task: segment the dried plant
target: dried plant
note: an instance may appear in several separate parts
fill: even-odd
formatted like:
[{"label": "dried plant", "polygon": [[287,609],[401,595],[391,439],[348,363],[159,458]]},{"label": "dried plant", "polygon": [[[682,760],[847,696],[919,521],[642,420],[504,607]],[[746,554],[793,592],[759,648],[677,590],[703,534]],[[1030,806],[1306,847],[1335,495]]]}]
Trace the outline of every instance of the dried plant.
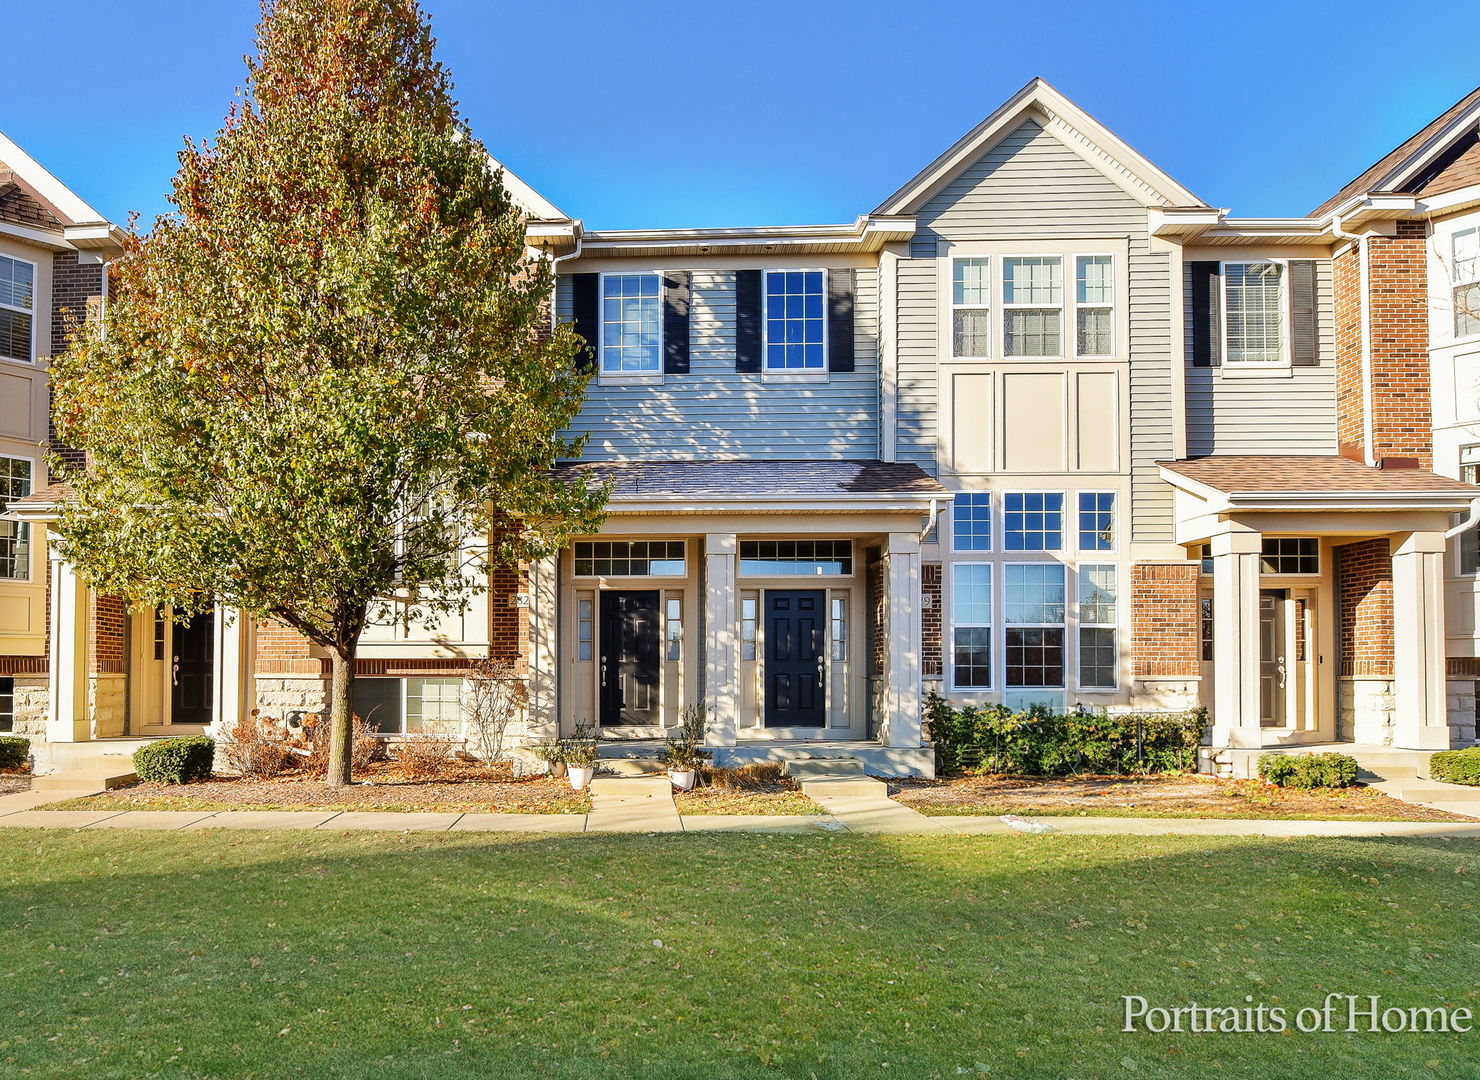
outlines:
[{"label": "dried plant", "polygon": [[465,718],[471,752],[490,765],[504,756],[509,727],[523,717],[528,700],[527,684],[513,661],[482,658],[473,663],[468,672]]},{"label": "dried plant", "polygon": [[430,780],[441,776],[450,762],[453,751],[463,741],[458,737],[446,735],[424,735],[410,735],[395,745],[395,759],[407,777],[414,780]]},{"label": "dried plant", "polygon": [[282,773],[288,766],[288,751],[282,743],[268,736],[257,710],[253,710],[250,716],[239,719],[221,749],[229,766],[243,778],[255,780],[270,779]]}]

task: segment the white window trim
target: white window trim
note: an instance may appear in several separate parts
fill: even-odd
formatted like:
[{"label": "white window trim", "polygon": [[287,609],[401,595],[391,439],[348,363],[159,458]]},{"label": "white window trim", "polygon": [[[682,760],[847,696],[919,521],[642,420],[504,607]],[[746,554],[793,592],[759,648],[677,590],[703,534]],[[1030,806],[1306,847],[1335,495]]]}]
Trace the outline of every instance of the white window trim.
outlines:
[{"label": "white window trim", "polygon": [[[1001,493],[1000,507],[994,507],[994,516],[998,530],[996,550],[1014,559],[1021,559],[1025,557],[1062,555],[1074,551],[1077,543],[1077,499],[1071,500],[1072,491],[1068,489],[1029,489],[1015,488]],[[1025,494],[1056,494],[1062,497],[1060,516],[1060,546],[1056,548],[1030,549],[1009,549],[1007,545],[1007,496]],[[1075,534],[1071,536],[1067,528],[1070,523],[1075,527]]]},{"label": "white window trim", "polygon": [[[960,560],[951,563],[945,598],[950,605],[949,632],[946,661],[948,678],[947,683],[952,692],[970,693],[993,692],[1001,685],[999,665],[1003,662],[997,638],[1001,602],[1000,597],[998,563],[984,560]],[[988,632],[988,683],[984,685],[961,685],[956,682],[955,648],[955,633],[958,628],[985,628]],[[966,566],[984,566],[988,568],[988,582],[990,594],[988,623],[970,622],[963,623],[958,620],[954,589],[958,570]]]},{"label": "white window trim", "polygon": [[[1449,234],[1448,269],[1451,312],[1448,329],[1451,340],[1456,343],[1469,342],[1480,338],[1480,326],[1472,333],[1460,335],[1456,332],[1459,316],[1459,308],[1454,302],[1455,294],[1463,288],[1480,285],[1480,255],[1476,259],[1474,276],[1466,280],[1461,280],[1459,273],[1458,260],[1455,254],[1456,242],[1461,235],[1468,233],[1475,233],[1476,243],[1480,247],[1480,224],[1452,230]],[[1480,323],[1480,312],[1475,313],[1477,323]]]},{"label": "white window trim", "polygon": [[[829,324],[830,275],[827,267],[806,267],[767,268],[762,270],[761,295],[761,375],[768,381],[826,382],[830,373],[829,366],[830,345]],[[773,274],[790,273],[822,273],[822,366],[818,368],[791,369],[787,368],[775,368],[770,365],[769,340],[769,319],[767,309],[769,277]]]},{"label": "white window trim", "polygon": [[[0,583],[13,585],[20,584],[33,584],[36,580],[35,565],[37,554],[37,531],[27,525],[30,549],[24,577],[12,577],[0,575]],[[0,458],[27,462],[30,466],[30,492],[35,493],[43,487],[40,475],[40,460],[28,455],[5,451],[0,453]],[[1,511],[4,504],[0,504]]]},{"label": "white window trim", "polygon": [[[1003,692],[1038,689],[1067,691],[1070,683],[1071,659],[1077,660],[1077,649],[1070,647],[1071,614],[1078,602],[1071,603],[1069,579],[1071,567],[1058,560],[1027,561],[1015,559],[1001,564],[1003,568],[1001,586],[994,598],[998,605],[1000,629],[1000,682]],[[1006,617],[1007,593],[1007,569],[1012,566],[1027,566],[1040,567],[1045,565],[1058,566],[1064,576],[1064,616],[1060,623],[1009,623]],[[1062,681],[1059,686],[1009,686],[1007,678],[1006,639],[1009,629],[1059,629],[1063,630],[1061,663]]]},{"label": "white window trim", "polygon": [[[633,382],[645,383],[652,382],[661,383],[663,378],[665,349],[663,309],[663,269],[604,271],[599,273],[598,288],[598,335],[599,339],[598,358],[598,379],[606,383]],[[608,277],[635,277],[650,273],[659,278],[658,298],[659,308],[657,358],[656,366],[653,370],[627,371],[609,369],[606,362],[605,315],[605,282]]]},{"label": "white window trim", "polygon": [[[1065,349],[1065,309],[1070,306],[1066,291],[1068,287],[1064,271],[1065,261],[1074,259],[1077,255],[1058,253],[1008,253],[999,258],[998,284],[1001,292],[996,342],[998,355],[1005,361],[1029,363],[1071,359],[1073,351]],[[1058,312],[1060,350],[1055,354],[1037,354],[1033,355],[1009,354],[1006,347],[1006,314],[1013,310],[1046,310],[1056,307]],[[1059,304],[1011,302],[1006,301],[1007,276],[1006,263],[1013,259],[1050,259],[1058,261],[1060,273],[1060,299]]]},{"label": "white window trim", "polygon": [[[1118,691],[1121,683],[1120,672],[1121,650],[1122,580],[1121,567],[1118,562],[1107,561],[1103,562],[1083,562],[1075,566],[1074,641],[1074,664],[1075,684],[1079,691],[1085,693],[1109,693]],[[1086,629],[1108,629],[1114,632],[1115,662],[1112,667],[1114,681],[1104,686],[1086,684],[1084,680],[1080,631]],[[1082,617],[1081,575],[1087,570],[1107,567],[1111,570],[1116,620],[1109,623],[1085,621]]]},{"label": "white window trim", "polygon": [[[1112,252],[1077,251],[1068,257],[1073,268],[1072,276],[1065,286],[1072,294],[1067,305],[1071,310],[1070,331],[1073,336],[1073,354],[1076,359],[1089,359],[1106,360],[1115,358],[1114,343],[1118,343],[1119,289],[1120,262]],[[1110,261],[1111,285],[1111,303],[1079,303],[1077,282],[1078,276],[1078,263],[1081,258],[1109,257]],[[1099,310],[1108,307],[1110,311],[1111,325],[1112,352],[1104,354],[1078,352],[1078,312],[1082,308]]]},{"label": "white window trim", "polygon": [[6,252],[0,252],[0,256],[30,266],[32,273],[32,308],[26,309],[0,302],[0,308],[30,316],[30,340],[28,344],[29,356],[22,358],[0,354],[0,359],[35,366],[37,362],[36,353],[36,340],[38,317],[39,275],[39,264],[31,260]]},{"label": "white window trim", "polygon": [[[996,552],[996,538],[997,521],[999,514],[996,493],[990,490],[973,489],[957,491],[953,494],[949,510],[948,521],[950,541],[950,551],[954,554],[963,554],[975,556]],[[987,544],[987,548],[960,548],[956,546],[956,499],[957,495],[986,495],[989,501]]]},{"label": "white window trim", "polygon": [[[1119,550],[1120,542],[1120,506],[1119,491],[1112,489],[1077,489],[1072,493],[1074,523],[1073,550],[1091,557],[1109,556]],[[1084,494],[1099,495],[1110,495],[1112,499],[1111,512],[1111,546],[1107,548],[1083,548],[1079,546],[1081,530],[1079,496]]]},{"label": "white window trim", "polygon": [[[994,257],[988,254],[970,254],[953,252],[945,259],[948,272],[944,290],[948,309],[946,332],[947,341],[946,356],[953,361],[977,361],[990,359],[996,340],[995,308],[990,301],[996,277],[995,272]],[[986,312],[988,329],[986,354],[979,356],[959,355],[955,354],[955,313],[959,308]],[[988,304],[957,304],[954,298],[955,262],[965,260],[980,261],[986,263]]]},{"label": "white window trim", "polygon": [[[1313,573],[1275,572],[1264,572],[1261,564],[1260,573],[1261,578],[1293,578],[1310,580],[1319,579],[1322,575],[1325,565],[1320,538],[1308,535],[1295,534],[1289,535],[1263,536],[1261,542],[1265,539],[1272,540],[1294,539],[1315,541],[1316,549],[1317,570]],[[1263,555],[1261,549],[1260,557],[1262,565]]]},{"label": "white window trim", "polygon": [[455,733],[430,733],[455,737],[465,737],[467,732],[467,719],[464,707],[464,700],[466,689],[463,679],[453,676],[423,675],[406,675],[402,676],[362,676],[367,681],[393,681],[399,683],[399,697],[401,730],[392,732],[373,732],[374,738],[387,739],[413,738],[429,733],[420,731],[411,731],[406,728],[409,694],[409,684],[411,680],[453,682],[458,683],[458,709],[459,713],[458,726]]},{"label": "white window trim", "polygon": [[[1251,258],[1221,261],[1219,276],[1219,328],[1221,369],[1237,371],[1274,371],[1292,368],[1289,316],[1289,259],[1276,257],[1263,258]],[[1256,265],[1273,264],[1281,267],[1279,304],[1280,359],[1273,361],[1232,360],[1228,339],[1228,267]]]}]

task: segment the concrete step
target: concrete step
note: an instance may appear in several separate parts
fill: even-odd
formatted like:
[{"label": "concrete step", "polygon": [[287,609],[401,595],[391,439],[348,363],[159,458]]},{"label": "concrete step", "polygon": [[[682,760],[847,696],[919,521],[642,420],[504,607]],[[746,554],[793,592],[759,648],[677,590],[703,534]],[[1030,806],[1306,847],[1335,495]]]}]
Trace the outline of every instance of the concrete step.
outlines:
[{"label": "concrete step", "polygon": [[137,781],[138,777],[132,770],[125,770],[118,767],[75,769],[34,777],[32,781],[32,789],[43,791],[95,791],[112,789]]},{"label": "concrete step", "polygon": [[594,777],[590,785],[591,793],[596,796],[640,797],[644,796],[669,798],[672,788],[666,774],[654,776],[642,776]]},{"label": "concrete step", "polygon": [[787,775],[799,781],[808,780],[817,780],[840,779],[866,776],[864,764],[856,758],[841,758],[814,758],[789,760],[784,764]]},{"label": "concrete step", "polygon": [[625,757],[623,758],[602,758],[598,764],[604,772],[623,777],[644,776],[665,776],[666,770],[656,759],[649,758]]},{"label": "concrete step", "polygon": [[1424,780],[1426,781],[1389,782],[1373,786],[1389,794],[1407,801],[1418,801],[1422,802],[1443,801],[1480,805],[1480,788],[1460,785],[1450,785]]},{"label": "concrete step", "polygon": [[882,781],[861,775],[822,779],[802,780],[800,784],[803,794],[811,798],[843,797],[848,798],[860,797],[882,799],[887,799],[887,785]]},{"label": "concrete step", "polygon": [[1367,782],[1378,780],[1412,779],[1418,777],[1418,768],[1414,765],[1395,765],[1368,766],[1363,765],[1358,768],[1358,779]]}]

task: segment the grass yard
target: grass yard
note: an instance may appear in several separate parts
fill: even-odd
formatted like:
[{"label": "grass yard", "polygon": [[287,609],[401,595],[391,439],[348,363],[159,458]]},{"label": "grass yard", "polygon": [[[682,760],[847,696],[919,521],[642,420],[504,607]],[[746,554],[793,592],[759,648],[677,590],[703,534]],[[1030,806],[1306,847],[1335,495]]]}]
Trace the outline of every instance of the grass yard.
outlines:
[{"label": "grass yard", "polygon": [[1480,1034],[1159,1035],[1121,1032],[1121,994],[1140,994],[1158,1003],[1318,1005],[1328,991],[1383,995],[1387,1004],[1479,1006],[1480,846],[1469,842],[1028,836],[906,837],[844,835],[554,836],[0,831],[0,924],[6,944],[0,1006],[0,1076],[64,1078],[535,1078],[878,1077],[1145,1078],[1473,1078],[1480,1055]]},{"label": "grass yard", "polygon": [[1225,780],[1204,776],[1096,777],[1029,777],[987,775],[925,780],[890,780],[890,797],[927,816],[1022,814],[1036,816],[1073,816],[1295,820],[1414,821],[1467,821],[1472,819],[1395,799],[1365,786],[1307,791],[1277,787],[1258,780]]}]

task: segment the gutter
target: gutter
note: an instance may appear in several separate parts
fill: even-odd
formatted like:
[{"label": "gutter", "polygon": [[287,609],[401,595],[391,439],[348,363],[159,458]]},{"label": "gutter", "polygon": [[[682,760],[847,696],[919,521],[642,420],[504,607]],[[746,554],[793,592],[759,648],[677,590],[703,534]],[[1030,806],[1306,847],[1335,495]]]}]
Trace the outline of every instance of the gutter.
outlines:
[{"label": "gutter", "polygon": [[1344,231],[1341,214],[1334,214],[1332,220],[1332,231],[1338,237],[1356,242],[1358,252],[1360,300],[1359,306],[1364,442],[1363,452],[1365,464],[1369,467],[1377,467],[1378,463],[1374,451],[1373,402],[1373,382],[1370,335],[1371,331],[1370,292],[1370,259],[1367,238]]},{"label": "gutter", "polygon": [[1450,539],[1473,528],[1480,520],[1480,498],[1472,500],[1468,516],[1461,522],[1445,532],[1444,536],[1446,540]]}]

